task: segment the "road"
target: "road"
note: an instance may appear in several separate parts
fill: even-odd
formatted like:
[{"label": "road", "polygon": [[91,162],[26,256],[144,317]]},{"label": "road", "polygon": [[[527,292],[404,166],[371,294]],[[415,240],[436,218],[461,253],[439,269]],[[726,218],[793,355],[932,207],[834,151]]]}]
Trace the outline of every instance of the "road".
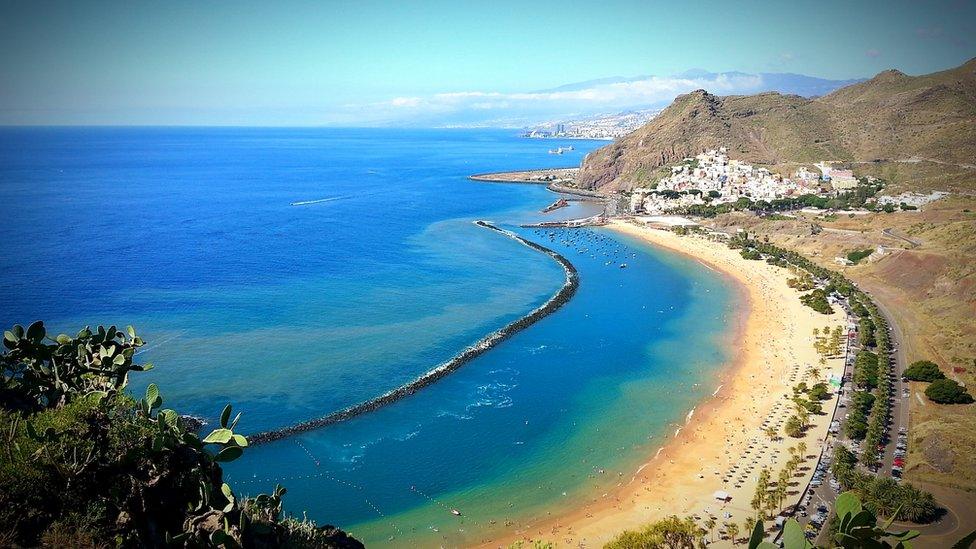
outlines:
[{"label": "road", "polygon": [[892,228],[886,228],[882,230],[882,234],[891,238],[903,241],[907,243],[913,248],[919,247],[922,243],[904,236],[894,233]]},{"label": "road", "polygon": [[[893,400],[891,412],[891,427],[889,431],[892,440],[888,440],[881,462],[883,467],[878,471],[890,474],[894,459],[895,443],[899,429],[909,427],[909,414],[911,391],[909,383],[902,381],[902,375],[907,366],[907,354],[900,344],[906,340],[901,329],[890,312],[879,300],[872,298],[878,309],[885,318],[890,330],[890,337],[894,350],[891,362],[894,376],[892,386]],[[908,396],[902,396],[906,391]]]}]

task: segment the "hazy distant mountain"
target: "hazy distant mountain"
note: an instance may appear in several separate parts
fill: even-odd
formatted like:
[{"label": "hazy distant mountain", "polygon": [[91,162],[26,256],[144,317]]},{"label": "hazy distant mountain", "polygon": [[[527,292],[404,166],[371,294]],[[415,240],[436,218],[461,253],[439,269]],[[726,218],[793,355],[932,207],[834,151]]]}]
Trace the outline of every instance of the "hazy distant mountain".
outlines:
[{"label": "hazy distant mountain", "polygon": [[[743,80],[747,78],[754,78],[758,85],[742,89],[741,93],[751,94],[772,91],[809,97],[824,95],[842,87],[866,80],[862,79],[834,80],[792,73],[763,73],[753,74],[737,71],[716,73],[700,69],[691,69],[663,79],[682,79],[700,81]],[[541,90],[536,93],[552,93],[578,91],[606,85],[634,83],[653,79],[653,76],[645,75],[632,77],[609,77],[566,84],[551,89]]]},{"label": "hazy distant mountain", "polygon": [[529,91],[460,90],[424,96],[398,97],[388,101],[357,107],[381,125],[460,127],[482,127],[486,126],[531,127],[548,121],[562,123],[603,113],[660,110],[681,94],[700,88],[717,95],[740,95],[772,91],[809,97],[823,94],[856,81],[848,80],[840,81],[795,74],[729,72],[717,73],[697,69],[670,76],[609,77],[566,84],[545,90]]},{"label": "hazy distant mountain", "polygon": [[704,90],[698,90],[678,97],[654,119],[636,131],[588,155],[581,168],[580,184],[586,188],[629,189],[652,181],[658,169],[707,149],[728,146],[734,157],[760,163],[809,162],[823,159],[865,161],[922,157],[950,163],[971,163],[976,154],[976,58],[959,67],[927,75],[913,77],[894,70],[885,71],[869,80],[851,85],[814,99],[776,93],[719,97]]}]

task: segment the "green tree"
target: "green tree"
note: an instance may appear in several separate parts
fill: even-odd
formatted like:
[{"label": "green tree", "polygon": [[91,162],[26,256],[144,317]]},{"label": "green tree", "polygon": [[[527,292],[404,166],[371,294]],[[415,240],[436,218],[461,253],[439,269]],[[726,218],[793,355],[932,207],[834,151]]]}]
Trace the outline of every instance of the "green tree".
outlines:
[{"label": "green tree", "polygon": [[801,438],[803,435],[804,424],[798,416],[794,415],[789,418],[784,426],[784,431],[786,435],[795,438]]},{"label": "green tree", "polygon": [[739,528],[737,523],[733,522],[725,523],[725,527],[728,534],[731,542],[733,545],[737,545],[738,540]]},{"label": "green tree", "polygon": [[830,392],[828,387],[825,383],[821,382],[812,386],[807,393],[810,399],[815,401],[822,400],[826,400],[830,398]]},{"label": "green tree", "polygon": [[938,379],[930,384],[925,391],[926,396],[934,402],[942,404],[969,404],[974,401],[973,397],[967,392],[967,390],[955,381],[950,379]]},{"label": "green tree", "polygon": [[932,382],[946,377],[937,364],[927,360],[919,360],[911,364],[904,372],[903,376],[911,381]]},{"label": "green tree", "polygon": [[713,537],[713,531],[717,523],[716,519],[712,518],[713,517],[709,517],[705,520],[704,524],[708,535],[711,542],[714,538]]}]

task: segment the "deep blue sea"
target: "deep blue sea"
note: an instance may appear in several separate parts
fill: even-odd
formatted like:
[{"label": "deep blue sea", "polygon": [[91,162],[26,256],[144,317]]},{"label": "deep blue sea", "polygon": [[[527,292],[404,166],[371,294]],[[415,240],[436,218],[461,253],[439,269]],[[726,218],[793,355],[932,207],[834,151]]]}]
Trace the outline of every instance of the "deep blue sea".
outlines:
[{"label": "deep blue sea", "polygon": [[[583,155],[604,142],[522,140],[511,130],[452,130],[181,128],[0,128],[0,322],[7,326],[43,318],[51,331],[75,332],[85,324],[133,324],[149,342],[138,358],[157,365],[150,373],[132,375],[131,387],[138,395],[150,381],[159,384],[167,407],[213,420],[226,402],[244,413],[238,431],[252,433],[315,418],[384,393],[419,376],[484,336],[544,303],[563,284],[564,272],[552,259],[471,222],[486,218],[560,252],[579,268],[581,284],[572,302],[432,386],[381,410],[320,430],[251,449],[226,468],[228,481],[239,493],[255,494],[285,484],[287,511],[346,528],[371,545],[457,546],[482,541],[534,518],[576,505],[631,475],[696,404],[714,390],[737,300],[729,282],[694,261],[601,229],[542,231],[517,227],[524,222],[591,215],[599,206],[583,202],[544,216],[538,211],[558,197],[541,186],[473,182],[466,176],[480,172],[578,165]],[[571,144],[577,149],[558,157],[546,150]]]}]

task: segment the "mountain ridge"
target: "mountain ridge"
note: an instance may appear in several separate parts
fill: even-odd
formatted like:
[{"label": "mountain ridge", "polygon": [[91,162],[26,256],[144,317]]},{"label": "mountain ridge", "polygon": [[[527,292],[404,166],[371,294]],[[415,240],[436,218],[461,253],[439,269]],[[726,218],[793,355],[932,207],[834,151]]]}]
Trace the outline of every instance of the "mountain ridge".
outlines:
[{"label": "mountain ridge", "polygon": [[958,67],[921,76],[909,76],[896,70],[886,70],[865,81],[851,84],[814,99],[775,92],[720,97],[701,89],[679,96],[656,118],[629,135],[587,155],[582,164],[578,184],[583,188],[609,191],[629,189],[656,181],[658,171],[702,150],[727,146],[734,158],[771,165],[787,162],[813,162],[819,160],[868,161],[921,157],[952,163],[970,162],[976,154],[976,58]]},{"label": "mountain ridge", "polygon": [[848,79],[829,79],[795,73],[750,73],[739,71],[714,72],[703,69],[690,69],[670,76],[642,75],[630,77],[614,76],[569,83],[549,88],[538,90],[532,93],[554,93],[578,91],[594,87],[618,84],[628,84],[656,78],[665,78],[714,81],[721,78],[731,79],[758,78],[759,84],[749,92],[757,93],[772,90],[809,97],[823,95],[844,86],[864,81],[864,78]]}]

